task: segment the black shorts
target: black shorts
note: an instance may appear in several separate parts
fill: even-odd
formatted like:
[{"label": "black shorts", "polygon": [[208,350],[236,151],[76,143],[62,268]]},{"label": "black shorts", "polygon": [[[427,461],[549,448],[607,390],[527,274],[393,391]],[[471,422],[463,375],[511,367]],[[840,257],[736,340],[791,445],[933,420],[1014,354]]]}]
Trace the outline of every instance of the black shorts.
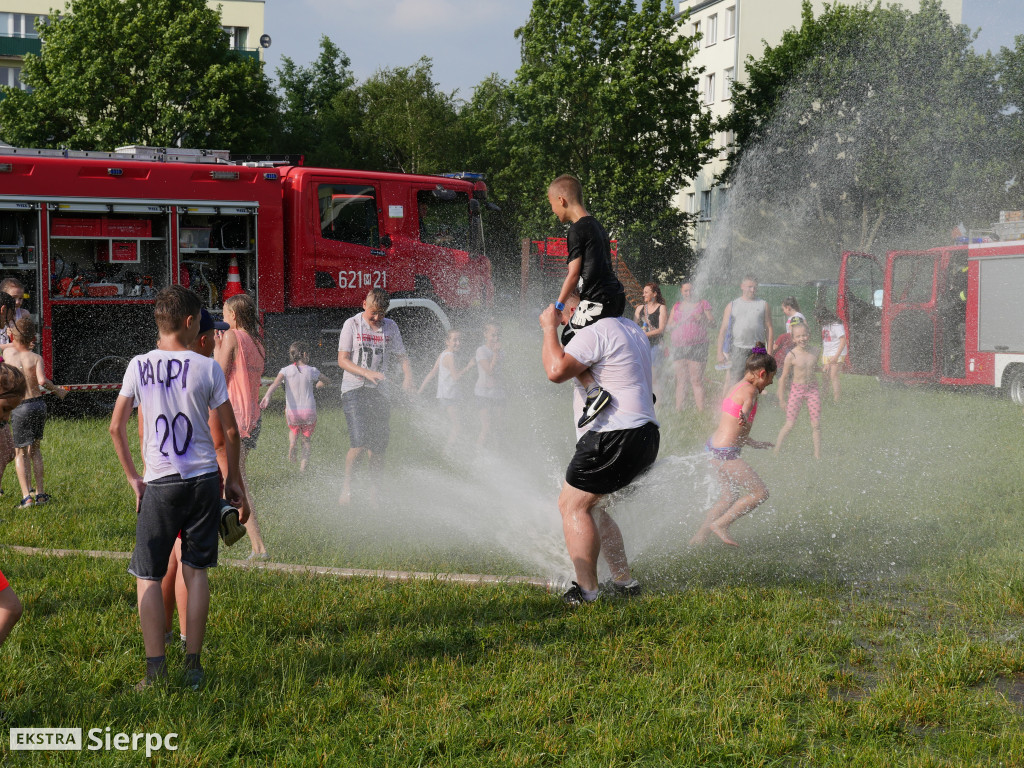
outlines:
[{"label": "black shorts", "polygon": [[41,396],[24,400],[12,411],[10,420],[14,444],[18,448],[24,448],[42,440],[47,413],[47,408],[44,399]]},{"label": "black shorts", "polygon": [[390,434],[390,403],[386,395],[378,389],[362,386],[342,394],[342,406],[348,429],[351,448],[364,448],[376,454],[383,454],[388,446]]},{"label": "black shorts", "polygon": [[157,479],[147,484],[137,516],[136,541],[128,572],[138,578],[149,580],[161,580],[166,573],[170,554],[180,531],[181,537],[181,562],[194,568],[203,569],[217,565],[219,527],[221,506],[220,477],[218,470],[192,478],[183,479],[177,474]]},{"label": "black shorts", "polygon": [[660,443],[660,430],[654,423],[649,422],[637,428],[604,432],[588,431],[578,441],[575,454],[568,466],[565,477],[567,484],[581,491],[603,495],[619,491],[652,466],[657,457]]},{"label": "black shorts", "polygon": [[577,330],[588,326],[600,319],[611,317],[621,317],[625,309],[626,299],[625,292],[606,300],[590,299],[581,296],[580,304],[570,319],[569,323],[564,326],[561,337],[563,347],[569,342]]},{"label": "black shorts", "polygon": [[241,445],[248,451],[254,450],[257,444],[261,430],[262,422],[261,417],[251,430],[249,435],[240,438]]}]

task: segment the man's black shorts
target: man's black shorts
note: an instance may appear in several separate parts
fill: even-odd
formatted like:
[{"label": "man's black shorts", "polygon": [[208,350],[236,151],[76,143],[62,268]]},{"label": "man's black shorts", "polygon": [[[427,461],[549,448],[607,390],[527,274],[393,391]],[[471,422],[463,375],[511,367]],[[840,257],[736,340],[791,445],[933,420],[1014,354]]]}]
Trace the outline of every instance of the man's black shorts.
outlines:
[{"label": "man's black shorts", "polygon": [[578,441],[575,454],[567,469],[565,479],[568,485],[586,492],[603,495],[612,493],[623,488],[648,469],[657,458],[660,442],[660,430],[654,423],[649,422],[637,428],[604,432],[588,431]]},{"label": "man's black shorts", "polygon": [[390,403],[386,395],[379,389],[364,386],[345,392],[342,397],[342,406],[348,429],[351,448],[365,448],[375,454],[383,454],[387,449],[390,433]]}]

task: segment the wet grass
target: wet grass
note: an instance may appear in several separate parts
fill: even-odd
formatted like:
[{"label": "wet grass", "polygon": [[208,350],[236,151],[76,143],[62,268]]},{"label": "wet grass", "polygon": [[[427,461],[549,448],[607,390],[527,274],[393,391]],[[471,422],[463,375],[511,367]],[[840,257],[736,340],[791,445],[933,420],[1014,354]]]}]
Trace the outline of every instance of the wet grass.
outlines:
[{"label": "wet grass", "polygon": [[[25,603],[26,615],[0,653],[0,693],[10,726],[70,726],[181,733],[179,751],[159,756],[168,765],[930,766],[1024,764],[1024,569],[1021,471],[1022,413],[1005,400],[973,394],[880,388],[873,380],[847,377],[844,403],[824,408],[824,460],[813,461],[805,415],[780,454],[746,452],[773,492],[765,506],[733,527],[741,549],[685,547],[709,494],[694,455],[711,429],[709,417],[665,416],[663,455],[681,457],[621,506],[620,520],[648,596],[572,612],[538,589],[306,577],[222,568],[214,573],[211,622],[204,657],[210,680],[199,694],[173,683],[149,695],[130,692],[143,667],[133,590],[124,562],[2,554],[2,567]],[[332,503],[345,431],[340,411],[325,408],[317,435],[318,480],[289,475],[281,417],[271,413],[250,469],[274,558],[336,565],[534,574],[538,565],[514,547],[488,544],[456,514],[446,528],[435,514],[424,528],[413,524],[416,498],[403,493],[379,510],[337,510]],[[52,421],[45,446],[53,505],[0,515],[3,543],[128,551],[134,534],[131,501],[100,420]],[[399,411],[395,420],[395,484],[430,462],[447,467],[436,488],[466,479],[468,470],[439,451],[419,420]],[[131,753],[3,753],[5,764],[139,764],[145,757]],[[548,420],[566,421],[564,393],[536,400],[511,429],[526,440]],[[572,435],[547,440],[517,460],[530,470],[565,463]],[[766,403],[758,413],[754,437],[773,440],[784,414]],[[538,486],[553,502],[558,471]],[[171,649],[171,669],[180,669],[181,657]],[[3,484],[12,499],[13,470]]]}]

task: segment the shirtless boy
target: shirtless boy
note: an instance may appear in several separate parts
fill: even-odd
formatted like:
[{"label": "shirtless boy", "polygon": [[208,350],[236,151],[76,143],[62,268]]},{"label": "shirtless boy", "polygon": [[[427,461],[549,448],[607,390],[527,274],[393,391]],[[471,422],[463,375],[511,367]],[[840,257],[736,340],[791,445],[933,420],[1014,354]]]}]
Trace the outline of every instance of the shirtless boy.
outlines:
[{"label": "shirtless boy", "polygon": [[51,498],[44,490],[43,467],[41,444],[47,412],[43,397],[44,391],[55,393],[62,399],[67,395],[67,390],[54,384],[46,377],[42,357],[32,351],[36,338],[37,328],[30,316],[24,316],[16,322],[11,334],[11,345],[3,350],[4,362],[20,370],[24,375],[26,382],[26,391],[24,399],[12,412],[11,421],[15,450],[15,463],[22,496],[19,508],[44,504]]},{"label": "shirtless boy", "polygon": [[812,428],[812,438],[815,458],[820,460],[820,419],[821,405],[818,381],[819,363],[818,349],[809,347],[810,332],[805,322],[793,322],[792,336],[795,346],[785,357],[782,373],[779,382],[779,404],[783,407],[787,380],[792,377],[788,401],[786,405],[786,420],[777,437],[774,453],[778,455],[784,439],[792,429],[799,413],[801,402],[806,401]]}]

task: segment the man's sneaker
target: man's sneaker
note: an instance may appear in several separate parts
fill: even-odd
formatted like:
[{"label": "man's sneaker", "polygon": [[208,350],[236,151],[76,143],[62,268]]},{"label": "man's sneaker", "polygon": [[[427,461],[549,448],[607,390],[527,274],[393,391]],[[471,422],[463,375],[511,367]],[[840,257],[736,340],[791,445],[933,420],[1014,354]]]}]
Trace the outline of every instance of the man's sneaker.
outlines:
[{"label": "man's sneaker", "polygon": [[596,387],[588,392],[584,406],[583,413],[578,422],[578,428],[582,428],[593,421],[597,417],[601,410],[607,406],[611,400],[611,395],[600,387]]},{"label": "man's sneaker", "polygon": [[631,579],[627,584],[620,584],[612,580],[610,583],[614,594],[619,597],[630,598],[639,597],[643,592],[641,584],[635,579]]},{"label": "man's sneaker", "polygon": [[562,595],[562,602],[569,606],[579,606],[588,604],[594,601],[589,601],[585,599],[582,589],[578,583],[573,580],[571,588]]}]

